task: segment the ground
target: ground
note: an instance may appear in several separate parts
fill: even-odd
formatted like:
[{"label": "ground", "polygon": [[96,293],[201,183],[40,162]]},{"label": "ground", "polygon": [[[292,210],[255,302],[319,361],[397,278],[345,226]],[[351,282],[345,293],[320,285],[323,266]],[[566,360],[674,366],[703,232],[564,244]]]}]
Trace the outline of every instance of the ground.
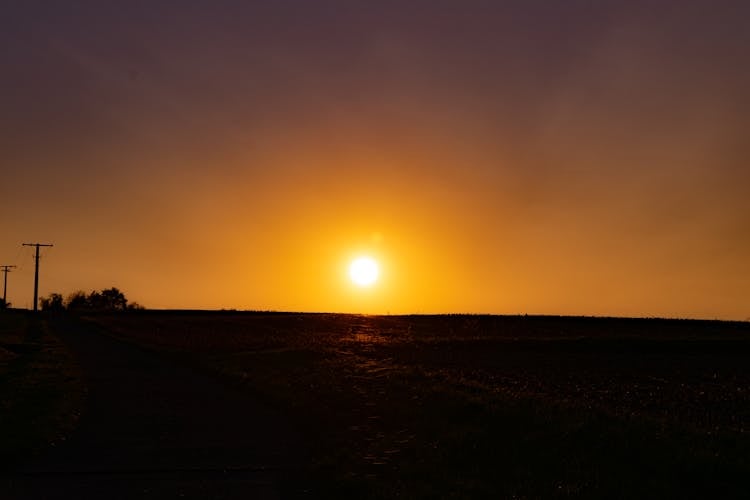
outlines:
[{"label": "ground", "polygon": [[230,385],[166,358],[97,333],[91,327],[76,321],[57,321],[49,324],[71,350],[85,377],[85,396],[81,401],[81,417],[65,439],[13,466],[13,473],[2,478],[5,491],[3,498],[270,498],[296,496],[294,476],[304,461],[304,446],[294,425],[281,414]]},{"label": "ground", "polygon": [[77,358],[86,390],[81,413],[64,445],[36,453],[28,465],[4,478],[18,491],[43,482],[100,496],[102,491],[122,493],[123,498],[148,495],[229,498],[252,492],[255,497],[362,498],[541,498],[558,497],[743,498],[750,467],[750,443],[747,426],[750,419],[750,327],[748,323],[541,317],[458,316],[383,316],[176,312],[145,312],[137,314],[93,316],[79,320],[48,318],[50,335],[56,334]]}]

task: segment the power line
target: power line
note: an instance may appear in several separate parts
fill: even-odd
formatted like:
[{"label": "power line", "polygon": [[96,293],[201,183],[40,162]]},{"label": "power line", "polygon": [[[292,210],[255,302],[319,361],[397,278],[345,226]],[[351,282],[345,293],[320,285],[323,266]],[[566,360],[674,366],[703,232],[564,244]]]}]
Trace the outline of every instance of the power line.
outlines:
[{"label": "power line", "polygon": [[33,308],[34,312],[38,312],[38,287],[39,265],[40,255],[39,253],[40,247],[52,247],[52,244],[34,243],[23,243],[22,246],[32,246],[36,247],[35,260],[35,270],[34,293],[34,302]]},{"label": "power line", "polygon": [[18,266],[12,265],[0,265],[0,268],[4,274],[4,280],[3,299],[3,303],[6,307],[7,305],[7,299],[6,301],[7,295],[6,296],[7,289],[7,274],[12,271],[11,270],[12,268],[16,268]]}]

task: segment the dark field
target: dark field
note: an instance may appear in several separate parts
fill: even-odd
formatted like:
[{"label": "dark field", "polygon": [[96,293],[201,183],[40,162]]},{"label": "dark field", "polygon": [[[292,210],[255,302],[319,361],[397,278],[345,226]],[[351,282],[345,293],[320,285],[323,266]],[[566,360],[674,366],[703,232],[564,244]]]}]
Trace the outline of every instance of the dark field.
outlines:
[{"label": "dark field", "polygon": [[750,323],[698,321],[537,317],[453,316],[376,317],[351,315],[170,312],[146,312],[142,314],[87,317],[107,333],[153,349],[244,387],[253,396],[284,410],[306,430],[314,455],[305,479],[311,496],[402,498],[452,497],[539,498],[559,497],[746,498],[750,464]]}]

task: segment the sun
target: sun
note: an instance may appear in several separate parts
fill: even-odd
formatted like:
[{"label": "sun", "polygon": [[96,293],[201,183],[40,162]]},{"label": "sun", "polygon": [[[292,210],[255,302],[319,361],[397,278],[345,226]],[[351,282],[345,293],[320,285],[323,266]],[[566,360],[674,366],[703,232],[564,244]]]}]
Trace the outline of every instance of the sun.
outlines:
[{"label": "sun", "polygon": [[349,269],[349,275],[353,283],[359,286],[370,286],[376,282],[379,274],[379,270],[377,262],[373,259],[369,257],[360,257],[351,262]]}]

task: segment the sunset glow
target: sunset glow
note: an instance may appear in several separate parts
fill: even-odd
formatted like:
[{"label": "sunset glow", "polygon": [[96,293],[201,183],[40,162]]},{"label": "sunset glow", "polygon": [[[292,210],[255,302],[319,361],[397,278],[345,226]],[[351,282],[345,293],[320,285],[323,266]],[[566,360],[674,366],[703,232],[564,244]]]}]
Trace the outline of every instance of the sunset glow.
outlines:
[{"label": "sunset glow", "polygon": [[[32,306],[34,256],[20,242],[52,242],[41,259],[39,295],[118,287],[147,308],[248,309],[383,313],[520,313],[744,319],[750,317],[750,176],[747,131],[750,127],[747,3],[682,3],[477,1],[352,2],[347,0],[183,3],[154,0],[149,2],[11,3],[2,16],[4,92],[0,93],[4,215],[0,263],[19,265],[8,277],[8,300],[19,308]],[[368,254],[380,265],[381,279],[357,293],[348,274],[351,261]]]}]

